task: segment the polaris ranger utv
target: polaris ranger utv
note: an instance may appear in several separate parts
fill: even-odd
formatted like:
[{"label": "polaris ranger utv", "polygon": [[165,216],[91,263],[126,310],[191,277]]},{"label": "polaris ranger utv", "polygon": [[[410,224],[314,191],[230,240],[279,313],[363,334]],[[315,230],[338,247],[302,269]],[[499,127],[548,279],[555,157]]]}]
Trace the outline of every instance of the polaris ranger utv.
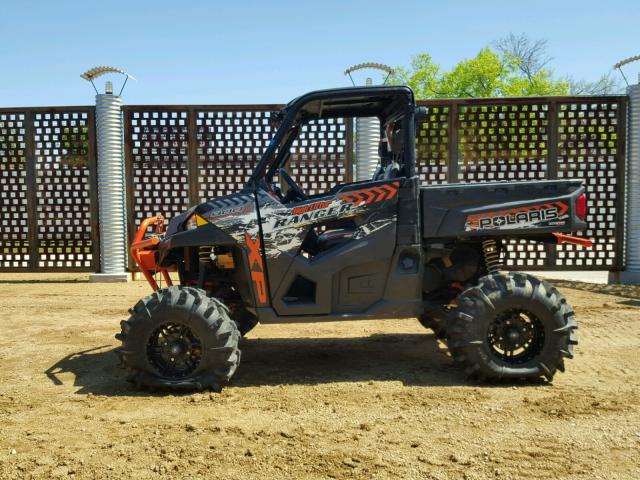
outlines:
[{"label": "polaris ranger utv", "polygon": [[[416,107],[412,91],[406,87],[362,87],[318,91],[302,95],[271,117],[277,131],[241,192],[207,201],[170,220],[165,232],[162,215],[144,220],[131,245],[131,254],[155,292],[130,309],[131,317],[121,323],[119,355],[137,386],[152,388],[218,389],[232,377],[240,362],[239,338],[257,324],[416,317],[445,340],[454,359],[479,380],[552,378],[557,370],[564,371],[564,358],[571,358],[577,327],[572,309],[554,286],[523,273],[500,273],[506,239],[525,239],[540,242],[570,242],[589,247],[590,241],[565,234],[586,228],[586,200],[582,183],[577,180],[437,185],[420,185],[416,171],[415,128],[426,116],[425,107]],[[308,195],[287,172],[293,143],[307,121],[341,117],[378,117],[381,123],[380,166],[371,180],[347,183],[317,195]],[[159,289],[154,274],[162,274],[168,287]],[[180,285],[173,285],[168,272],[178,272]]]}]

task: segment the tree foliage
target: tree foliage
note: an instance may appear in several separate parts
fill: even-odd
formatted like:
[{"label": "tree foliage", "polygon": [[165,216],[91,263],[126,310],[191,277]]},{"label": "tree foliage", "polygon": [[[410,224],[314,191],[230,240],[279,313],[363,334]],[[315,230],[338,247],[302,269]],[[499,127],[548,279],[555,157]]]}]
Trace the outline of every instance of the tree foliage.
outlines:
[{"label": "tree foliage", "polygon": [[64,128],[60,137],[60,142],[62,149],[62,161],[66,168],[84,168],[88,167],[88,155],[89,147],[88,126],[74,126],[76,127]]},{"label": "tree foliage", "polygon": [[552,58],[547,53],[547,40],[533,40],[523,34],[519,35],[511,34],[478,51],[475,57],[462,60],[447,72],[438,66],[428,53],[418,54],[412,58],[410,67],[397,67],[395,75],[390,78],[391,83],[408,85],[414,90],[417,99],[438,98],[537,96],[550,95],[587,94],[595,95],[615,93],[620,90],[619,84],[608,74],[595,82],[577,81],[570,78],[558,78],[548,66]]}]

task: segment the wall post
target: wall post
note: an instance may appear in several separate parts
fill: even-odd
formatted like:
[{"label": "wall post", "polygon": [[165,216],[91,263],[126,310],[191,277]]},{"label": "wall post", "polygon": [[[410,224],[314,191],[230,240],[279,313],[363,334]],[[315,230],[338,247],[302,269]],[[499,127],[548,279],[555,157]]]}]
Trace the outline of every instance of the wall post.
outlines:
[{"label": "wall post", "polygon": [[92,275],[89,280],[101,282],[126,282],[130,278],[126,271],[127,257],[126,210],[125,197],[125,170],[123,150],[123,133],[122,100],[120,96],[110,93],[96,94],[96,134],[99,214],[100,254],[100,272]]},{"label": "wall post", "polygon": [[625,269],[621,271],[610,272],[609,283],[640,284],[640,83],[628,87],[627,92],[629,98],[627,138],[626,171],[625,234]]}]

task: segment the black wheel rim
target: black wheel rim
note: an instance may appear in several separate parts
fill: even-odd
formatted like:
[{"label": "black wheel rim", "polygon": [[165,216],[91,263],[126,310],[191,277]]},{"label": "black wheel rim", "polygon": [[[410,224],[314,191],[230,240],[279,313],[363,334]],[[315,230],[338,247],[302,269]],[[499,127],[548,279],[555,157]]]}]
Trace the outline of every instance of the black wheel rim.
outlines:
[{"label": "black wheel rim", "polygon": [[521,364],[529,361],[541,353],[544,345],[544,326],[537,316],[523,309],[511,309],[497,315],[489,327],[487,338],[492,354],[497,358],[509,364]]},{"label": "black wheel rim", "polygon": [[175,323],[166,323],[153,330],[147,345],[147,353],[149,361],[154,367],[159,375],[165,378],[177,380],[186,378],[195,371],[202,359],[202,344],[200,340],[190,328],[183,324]]}]

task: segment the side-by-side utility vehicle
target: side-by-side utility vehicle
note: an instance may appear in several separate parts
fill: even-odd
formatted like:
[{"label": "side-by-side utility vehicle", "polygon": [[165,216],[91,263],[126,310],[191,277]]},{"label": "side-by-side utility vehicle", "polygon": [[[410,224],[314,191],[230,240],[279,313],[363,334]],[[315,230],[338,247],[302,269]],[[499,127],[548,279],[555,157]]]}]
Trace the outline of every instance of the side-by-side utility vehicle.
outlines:
[{"label": "side-by-side utility vehicle", "polygon": [[[557,370],[564,371],[564,358],[571,358],[577,327],[572,309],[555,287],[528,274],[500,271],[507,239],[520,239],[538,242],[570,242],[589,247],[590,241],[567,234],[585,229],[586,201],[581,180],[494,182],[470,184],[421,185],[416,172],[415,130],[426,119],[427,109],[416,106],[412,91],[408,87],[384,86],[322,90],[300,96],[270,118],[277,130],[242,191],[204,202],[171,219],[165,230],[162,215],[143,221],[131,245],[131,255],[155,291],[130,309],[131,317],[121,323],[119,355],[137,386],[153,388],[218,389],[233,376],[240,362],[239,339],[258,323],[276,323],[399,318],[417,318],[445,341],[453,358],[474,378],[483,380],[552,378]],[[380,118],[380,165],[371,179],[337,185],[324,193],[309,195],[292,176],[288,167],[295,141],[306,124],[321,119],[373,117]],[[173,285],[169,272],[177,272],[181,285]],[[162,275],[167,286],[159,289],[155,274]]]}]

